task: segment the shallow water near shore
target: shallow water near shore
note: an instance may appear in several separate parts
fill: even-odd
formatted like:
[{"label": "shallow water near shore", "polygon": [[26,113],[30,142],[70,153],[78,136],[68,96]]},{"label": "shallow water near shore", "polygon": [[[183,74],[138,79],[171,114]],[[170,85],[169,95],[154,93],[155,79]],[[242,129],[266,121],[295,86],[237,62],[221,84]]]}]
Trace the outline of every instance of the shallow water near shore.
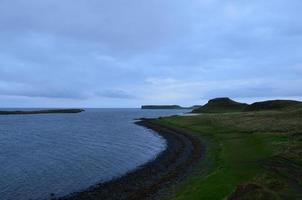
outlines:
[{"label": "shallow water near shore", "polygon": [[153,159],[166,148],[166,142],[162,137],[152,131],[136,125],[133,123],[135,118],[146,117],[153,117],[166,116],[188,112],[188,110],[151,110],[129,109],[87,109],[86,112],[75,114],[50,114],[32,115],[0,116],[0,194],[1,200],[49,199],[52,193],[56,196],[63,196],[73,192],[85,189],[97,183],[103,182],[122,175]]}]

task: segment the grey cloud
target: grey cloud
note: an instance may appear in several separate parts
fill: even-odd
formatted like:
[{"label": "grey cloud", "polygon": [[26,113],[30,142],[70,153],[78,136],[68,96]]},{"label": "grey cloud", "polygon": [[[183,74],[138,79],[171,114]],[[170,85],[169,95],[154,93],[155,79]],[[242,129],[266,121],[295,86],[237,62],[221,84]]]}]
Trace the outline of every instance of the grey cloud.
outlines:
[{"label": "grey cloud", "polygon": [[280,87],[272,85],[267,85],[263,84],[265,85],[260,85],[255,87],[251,86],[243,87],[238,86],[237,88],[223,89],[219,89],[213,88],[212,91],[211,91],[204,95],[204,97],[209,98],[214,98],[218,96],[227,96],[235,98],[265,98],[270,99],[278,97],[288,97],[289,99],[295,97],[301,97],[302,93],[300,89],[294,84],[290,84],[285,87]]},{"label": "grey cloud", "polygon": [[126,2],[121,0],[107,1],[99,1],[95,0],[87,2],[82,0],[75,2],[70,0],[66,1],[42,1],[30,0],[26,1],[22,0],[15,0],[12,6],[12,1],[1,1],[0,6],[1,15],[0,22],[0,30],[16,32],[37,32],[46,33],[89,42],[97,43],[99,47],[114,51],[114,53],[127,54],[135,51],[135,52],[157,47],[174,38],[180,34],[186,24],[179,13],[173,10],[178,9],[180,3],[182,7],[186,3],[166,2],[155,0],[145,2],[134,0]]},{"label": "grey cloud", "polygon": [[138,99],[138,97],[125,91],[121,90],[118,90],[114,89],[112,90],[106,90],[99,92],[96,93],[97,96],[102,97],[110,98],[125,99]]},{"label": "grey cloud", "polygon": [[[244,0],[234,1],[210,0],[205,1],[193,0],[186,1],[158,0],[145,1],[137,0],[90,1],[28,0],[1,0],[0,5],[0,73],[0,94],[19,97],[24,96],[35,98],[37,97],[75,99],[87,104],[97,102],[96,98],[101,98],[108,106],[113,99],[120,104],[122,99],[126,106],[146,100],[153,101],[192,101],[204,97],[225,95],[245,97],[301,96],[300,88],[296,85],[300,84],[302,57],[301,14],[302,2],[298,0],[287,1],[283,0],[267,1],[256,0],[248,2]],[[165,82],[156,86],[146,82],[151,77],[160,80],[177,80],[174,82]],[[255,85],[253,79],[268,80]],[[242,84],[241,80],[250,81],[250,84]],[[200,85],[208,90],[198,89]],[[221,88],[219,84],[229,86]]]},{"label": "grey cloud", "polygon": [[15,82],[0,82],[0,95],[3,96],[13,96],[28,97],[32,97],[37,98],[35,97],[48,98],[57,98],[78,99],[84,99],[88,97],[89,96],[82,91],[77,91],[73,89],[62,88],[58,87],[52,87],[45,85],[32,85]]}]

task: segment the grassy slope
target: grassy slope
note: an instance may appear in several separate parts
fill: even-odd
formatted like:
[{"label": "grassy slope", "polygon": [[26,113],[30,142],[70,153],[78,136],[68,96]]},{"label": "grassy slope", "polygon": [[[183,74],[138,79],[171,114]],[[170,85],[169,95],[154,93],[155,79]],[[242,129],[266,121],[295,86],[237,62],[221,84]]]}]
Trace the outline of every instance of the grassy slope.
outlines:
[{"label": "grassy slope", "polygon": [[239,105],[240,106],[232,107],[218,107],[220,108],[214,107],[204,107],[197,110],[193,110],[193,113],[227,113],[236,112],[240,112],[245,109],[245,106]]},{"label": "grassy slope", "polygon": [[[237,185],[247,183],[255,183],[263,189],[249,194],[247,199],[297,199],[301,198],[302,189],[301,185],[302,181],[302,172],[298,170],[302,168],[302,111],[295,112],[269,112],[220,114],[205,114],[198,116],[162,118],[158,123],[181,127],[192,131],[200,137],[206,146],[205,160],[200,167],[200,171],[194,176],[190,178],[182,185],[175,189],[174,195],[171,199],[176,200],[223,199],[230,195],[235,189]],[[241,199],[245,199],[243,194]]]},{"label": "grassy slope", "polygon": [[287,111],[295,110],[301,108],[302,108],[302,102],[298,101],[288,100],[268,100],[270,101],[257,102],[250,105],[245,108],[244,111],[266,111],[270,110]]}]

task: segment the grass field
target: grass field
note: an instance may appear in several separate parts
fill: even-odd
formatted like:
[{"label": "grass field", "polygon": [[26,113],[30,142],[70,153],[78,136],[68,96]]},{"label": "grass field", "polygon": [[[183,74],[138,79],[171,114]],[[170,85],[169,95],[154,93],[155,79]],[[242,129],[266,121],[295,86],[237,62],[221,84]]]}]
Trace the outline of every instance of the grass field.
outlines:
[{"label": "grass field", "polygon": [[265,200],[276,199],[302,199],[302,110],[287,112],[268,111],[270,112],[245,112],[218,114],[202,114],[198,116],[178,116],[159,119],[157,123],[180,128],[191,131],[201,139],[205,147],[205,157],[195,174],[179,186],[173,188],[173,195],[169,198],[172,200],[196,200],[203,199],[207,200],[236,199],[261,199]]}]

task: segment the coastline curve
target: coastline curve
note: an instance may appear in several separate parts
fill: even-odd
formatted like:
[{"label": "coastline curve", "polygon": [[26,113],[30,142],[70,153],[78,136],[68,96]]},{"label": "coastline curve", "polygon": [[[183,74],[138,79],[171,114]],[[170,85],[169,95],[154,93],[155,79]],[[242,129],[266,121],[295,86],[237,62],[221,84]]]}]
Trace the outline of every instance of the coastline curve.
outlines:
[{"label": "coastline curve", "polygon": [[142,119],[136,123],[136,124],[152,130],[162,136],[167,142],[167,148],[153,160],[134,170],[125,175],[107,182],[95,185],[83,191],[74,193],[64,197],[58,198],[54,198],[52,199],[65,200],[95,200],[99,199],[106,200],[138,200],[159,199],[166,191],[166,189],[178,182],[190,172],[192,168],[202,159],[203,151],[203,147],[199,138],[180,129],[157,124],[154,119]]}]

